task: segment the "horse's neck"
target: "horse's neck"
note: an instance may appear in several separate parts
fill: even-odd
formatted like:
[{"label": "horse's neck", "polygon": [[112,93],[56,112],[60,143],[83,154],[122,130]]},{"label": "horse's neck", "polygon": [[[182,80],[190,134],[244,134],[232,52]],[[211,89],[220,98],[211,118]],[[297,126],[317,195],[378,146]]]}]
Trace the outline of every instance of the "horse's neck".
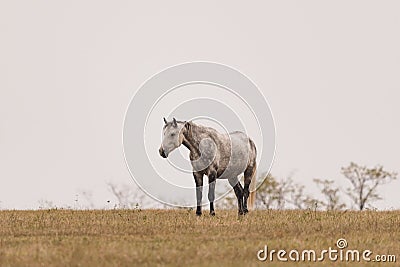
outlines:
[{"label": "horse's neck", "polygon": [[[184,135],[184,139],[182,143],[183,145],[189,149],[191,153],[191,157],[196,158],[200,156],[200,152],[199,147],[200,141],[201,141],[195,130],[196,129],[191,129],[190,134],[189,132],[185,132]],[[196,126],[191,126],[194,127]]]}]

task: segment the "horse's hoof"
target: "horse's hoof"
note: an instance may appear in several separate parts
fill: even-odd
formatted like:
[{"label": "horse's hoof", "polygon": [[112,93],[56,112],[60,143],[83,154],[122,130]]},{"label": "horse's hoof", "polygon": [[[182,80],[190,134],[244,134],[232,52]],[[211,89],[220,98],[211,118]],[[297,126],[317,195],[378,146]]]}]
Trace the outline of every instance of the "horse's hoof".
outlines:
[{"label": "horse's hoof", "polygon": [[248,209],[244,209],[244,214],[247,214],[249,212]]},{"label": "horse's hoof", "polygon": [[215,216],[215,211],[210,211],[210,215],[213,216]]},{"label": "horse's hoof", "polygon": [[243,211],[238,211],[238,215],[240,216],[245,214],[244,213]]},{"label": "horse's hoof", "polygon": [[201,210],[200,212],[198,211],[196,211],[196,212],[196,216],[201,216],[202,214]]}]

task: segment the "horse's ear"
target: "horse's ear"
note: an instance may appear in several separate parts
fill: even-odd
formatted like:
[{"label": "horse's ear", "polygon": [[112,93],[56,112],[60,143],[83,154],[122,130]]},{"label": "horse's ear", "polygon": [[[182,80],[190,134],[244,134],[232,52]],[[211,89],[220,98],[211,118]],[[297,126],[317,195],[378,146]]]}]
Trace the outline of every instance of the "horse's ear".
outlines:
[{"label": "horse's ear", "polygon": [[173,118],[173,126],[176,127],[177,127],[177,122],[175,118]]},{"label": "horse's ear", "polygon": [[163,119],[165,124],[167,124],[167,119],[166,121],[165,116]]}]

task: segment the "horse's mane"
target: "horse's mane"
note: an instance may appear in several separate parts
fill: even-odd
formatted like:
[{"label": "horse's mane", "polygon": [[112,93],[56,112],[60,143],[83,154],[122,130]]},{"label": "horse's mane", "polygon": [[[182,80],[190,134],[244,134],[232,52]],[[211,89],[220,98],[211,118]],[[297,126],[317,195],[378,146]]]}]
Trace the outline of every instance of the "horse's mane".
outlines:
[{"label": "horse's mane", "polygon": [[[217,135],[223,134],[221,133],[215,129],[211,127],[199,124],[197,124],[191,121],[180,121],[176,120],[177,124],[184,124],[189,123],[193,129],[195,129],[198,131],[205,132],[207,132]],[[166,122],[168,123],[164,125],[164,129],[165,128],[169,126],[173,125],[173,123],[171,120],[170,122]]]}]

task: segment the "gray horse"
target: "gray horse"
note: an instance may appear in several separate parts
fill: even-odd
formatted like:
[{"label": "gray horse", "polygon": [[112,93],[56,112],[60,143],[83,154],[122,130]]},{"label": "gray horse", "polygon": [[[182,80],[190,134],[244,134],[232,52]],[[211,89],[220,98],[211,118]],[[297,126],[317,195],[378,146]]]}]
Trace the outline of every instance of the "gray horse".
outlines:
[{"label": "gray horse", "polygon": [[[208,177],[209,187],[208,197],[210,204],[210,214],[215,216],[214,205],[216,179],[227,179],[233,188],[238,201],[238,214],[242,215],[248,212],[247,201],[250,195],[249,204],[253,206],[254,200],[254,194],[249,192],[250,183],[255,175],[256,169],[256,148],[254,143],[246,134],[237,131],[227,134],[223,134],[210,127],[198,125],[190,121],[178,121],[174,118],[169,123],[164,117],[163,138],[159,153],[163,158],[167,158],[170,153],[182,144],[190,150],[190,157],[196,188],[197,205],[196,214],[200,216],[202,212],[201,207],[203,179],[204,174]],[[237,177],[244,172],[244,189]]]}]

